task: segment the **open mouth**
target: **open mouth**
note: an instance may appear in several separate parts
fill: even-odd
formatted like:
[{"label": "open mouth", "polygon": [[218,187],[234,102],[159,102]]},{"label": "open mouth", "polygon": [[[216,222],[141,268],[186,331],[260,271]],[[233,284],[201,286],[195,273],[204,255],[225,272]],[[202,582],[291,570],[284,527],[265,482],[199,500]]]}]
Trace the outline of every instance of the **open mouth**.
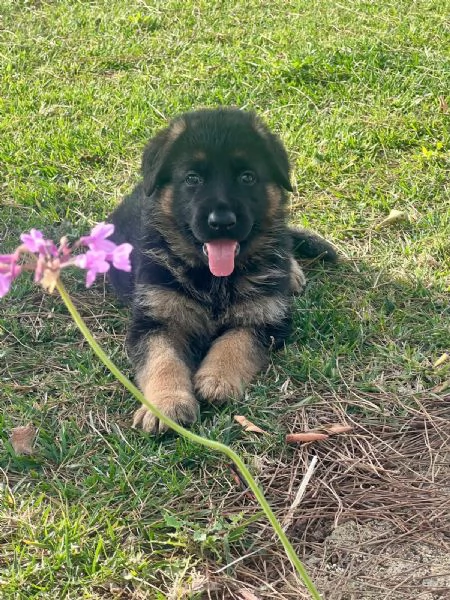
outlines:
[{"label": "open mouth", "polygon": [[239,254],[240,246],[238,242],[234,240],[222,239],[204,243],[202,248],[204,253],[208,259],[209,268],[212,274],[218,277],[224,277],[228,276],[233,272],[235,264],[235,257]]}]

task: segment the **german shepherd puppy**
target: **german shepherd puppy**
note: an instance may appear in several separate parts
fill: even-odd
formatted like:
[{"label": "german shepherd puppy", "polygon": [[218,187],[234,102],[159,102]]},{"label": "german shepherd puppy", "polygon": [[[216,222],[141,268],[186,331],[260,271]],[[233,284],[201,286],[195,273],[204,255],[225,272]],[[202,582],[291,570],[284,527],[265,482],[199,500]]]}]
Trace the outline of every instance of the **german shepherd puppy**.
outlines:
[{"label": "german shepherd puppy", "polygon": [[[283,345],[290,331],[293,293],[299,293],[305,284],[304,274],[293,256],[336,260],[336,253],[330,244],[313,233],[289,228],[286,223],[286,192],[291,192],[289,159],[282,143],[254,113],[222,108],[187,113],[174,120],[150,141],[143,153],[142,166],[143,180],[113,213],[110,220],[116,226],[113,238],[116,243],[128,242],[133,245],[131,274],[111,269],[111,280],[121,298],[131,303],[132,313],[127,342],[138,385],[146,397],[175,421],[187,424],[194,422],[198,414],[198,399],[218,403],[241,396],[246,386],[267,362],[270,349]],[[134,415],[134,425],[154,434],[166,428],[143,405]]]}]

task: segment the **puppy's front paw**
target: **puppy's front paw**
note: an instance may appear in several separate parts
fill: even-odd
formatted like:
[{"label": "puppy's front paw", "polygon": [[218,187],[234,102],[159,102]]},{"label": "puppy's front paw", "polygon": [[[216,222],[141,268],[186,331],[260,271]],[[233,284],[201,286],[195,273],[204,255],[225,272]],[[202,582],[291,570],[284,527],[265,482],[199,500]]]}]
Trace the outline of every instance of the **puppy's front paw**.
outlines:
[{"label": "puppy's front paw", "polygon": [[[153,396],[150,400],[163,414],[180,424],[190,425],[196,421],[198,417],[199,409],[198,403],[192,393],[179,391],[172,394],[158,395]],[[141,427],[145,431],[153,434],[162,433],[169,428],[153,414],[147,407],[143,405],[135,412],[133,420],[133,428]]]},{"label": "puppy's front paw", "polygon": [[243,392],[243,383],[238,376],[229,374],[222,374],[214,372],[208,369],[200,369],[194,377],[194,388],[199,397],[206,401],[219,404],[223,403],[231,398],[238,398],[242,396]]},{"label": "puppy's front paw", "polygon": [[298,295],[302,293],[306,285],[306,278],[302,269],[298,263],[294,258],[291,258],[290,284],[292,294]]}]

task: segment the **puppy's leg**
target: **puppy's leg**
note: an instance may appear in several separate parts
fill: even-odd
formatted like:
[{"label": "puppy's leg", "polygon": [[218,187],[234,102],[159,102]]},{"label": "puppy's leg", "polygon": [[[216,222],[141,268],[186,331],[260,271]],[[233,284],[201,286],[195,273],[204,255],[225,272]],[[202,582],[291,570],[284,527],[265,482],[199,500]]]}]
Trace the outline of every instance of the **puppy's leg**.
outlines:
[{"label": "puppy's leg", "polygon": [[296,260],[292,256],[290,262],[290,282],[291,292],[294,294],[300,294],[303,292],[306,285],[306,278],[302,269]]},{"label": "puppy's leg", "polygon": [[293,253],[300,258],[313,259],[319,258],[329,262],[337,262],[338,258],[338,254],[332,245],[326,240],[317,234],[308,230],[289,227],[289,232],[291,236],[293,245]]},{"label": "puppy's leg", "polygon": [[[196,420],[198,415],[198,404],[193,393],[190,370],[178,351],[174,343],[167,334],[159,334],[153,333],[140,340],[139,347],[134,353],[138,360],[136,378],[139,386],[145,397],[164,413],[178,423],[190,424]],[[144,431],[155,433],[161,433],[168,428],[161,422],[143,405],[134,415],[133,426],[141,426]]]},{"label": "puppy's leg", "polygon": [[266,363],[268,356],[268,351],[261,343],[251,329],[237,328],[227,331],[214,342],[194,377],[194,384],[195,390],[200,397],[207,401],[221,403],[232,397],[241,397],[245,388]]}]

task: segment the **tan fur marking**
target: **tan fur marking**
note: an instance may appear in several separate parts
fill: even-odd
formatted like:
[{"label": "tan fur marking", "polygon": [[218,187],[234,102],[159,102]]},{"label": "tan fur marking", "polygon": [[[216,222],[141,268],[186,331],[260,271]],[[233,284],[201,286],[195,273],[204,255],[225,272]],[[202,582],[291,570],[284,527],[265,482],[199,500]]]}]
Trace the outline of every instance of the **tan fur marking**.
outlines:
[{"label": "tan fur marking", "polygon": [[267,291],[263,291],[259,289],[259,286],[265,284],[271,279],[273,283],[273,290],[277,290],[277,281],[285,277],[285,273],[279,269],[273,268],[268,268],[262,272],[251,275],[244,275],[239,281],[238,291],[239,297],[245,298],[250,296],[254,297],[263,294],[267,294]]},{"label": "tan fur marking", "polygon": [[264,352],[250,331],[243,329],[234,329],[227,332],[215,341],[194,377],[194,387],[200,397],[211,402],[222,403],[231,397],[238,398],[243,394],[245,388],[264,365],[265,359]]},{"label": "tan fur marking", "polygon": [[202,161],[206,160],[207,157],[205,152],[201,151],[196,151],[193,156],[195,160]]},{"label": "tan fur marking", "polygon": [[160,195],[159,200],[162,213],[168,217],[172,217],[173,213],[173,187],[167,187],[163,189]]},{"label": "tan fur marking", "polygon": [[239,280],[236,291],[236,298],[245,299],[254,299],[261,296],[266,292],[260,289],[260,286],[265,283],[270,279],[276,280],[285,276],[284,274],[277,270],[273,269],[268,269],[268,271],[266,272],[249,276],[250,275],[244,276]]},{"label": "tan fur marking", "polygon": [[154,214],[154,220],[163,236],[165,237],[174,253],[178,256],[182,257],[184,261],[191,266],[199,265],[200,260],[195,249],[185,238],[179,228],[179,226],[176,222],[173,215],[173,204],[174,196],[172,187],[168,186],[161,191],[159,197],[159,214]]},{"label": "tan fur marking", "polygon": [[169,131],[168,138],[167,138],[169,142],[173,143],[186,129],[186,124],[184,120],[183,119],[179,119],[174,122]]},{"label": "tan fur marking", "polygon": [[263,231],[251,241],[246,254],[252,256],[259,255],[267,255],[270,253],[279,251],[278,233],[284,230],[285,227],[284,222],[285,217],[283,204],[279,204],[277,213],[271,217],[266,214],[264,221],[265,230]]},{"label": "tan fur marking", "polygon": [[255,115],[254,114],[253,121],[253,126],[255,131],[265,139],[267,138],[267,130],[265,126],[261,120]]},{"label": "tan fur marking", "polygon": [[290,308],[290,299],[283,296],[264,296],[256,299],[237,303],[229,307],[223,319],[224,324],[239,327],[251,327],[273,323],[278,323],[285,317]]},{"label": "tan fur marking", "polygon": [[306,278],[302,269],[297,261],[292,257],[290,259],[291,266],[290,277],[290,282],[291,290],[293,294],[298,294],[302,293],[305,287],[306,283]]},{"label": "tan fur marking", "polygon": [[282,202],[282,195],[279,188],[273,184],[266,184],[266,192],[268,199],[269,203],[267,212],[267,216],[271,219],[277,214]]},{"label": "tan fur marking", "polygon": [[172,290],[167,290],[160,287],[144,285],[137,285],[135,296],[137,302],[142,309],[147,310],[156,319],[167,323],[169,330],[173,330],[174,335],[180,335],[185,338],[189,333],[199,330],[204,330],[211,335],[214,333],[215,328],[209,317],[207,310],[197,302],[187,297],[183,294]]},{"label": "tan fur marking", "polygon": [[[165,335],[154,335],[147,341],[147,357],[143,367],[137,372],[137,382],[145,397],[151,402],[162,412],[174,420],[181,423],[191,423],[195,421],[198,413],[198,405],[193,393],[190,370],[178,355],[170,341]],[[166,430],[166,426],[155,417],[146,407],[142,406],[135,414],[133,422],[133,427],[140,426],[146,431],[160,433]]]}]

